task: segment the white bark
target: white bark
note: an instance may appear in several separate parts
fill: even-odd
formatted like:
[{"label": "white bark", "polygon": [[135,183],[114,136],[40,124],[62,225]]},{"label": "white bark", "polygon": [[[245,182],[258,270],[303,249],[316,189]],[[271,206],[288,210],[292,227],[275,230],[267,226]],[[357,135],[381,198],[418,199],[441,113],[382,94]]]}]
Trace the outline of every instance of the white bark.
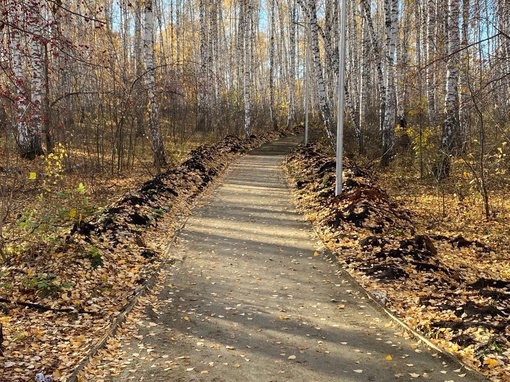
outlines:
[{"label": "white bark", "polygon": [[200,66],[197,75],[197,105],[198,110],[197,113],[197,129],[200,131],[205,131],[209,130],[209,111],[209,90],[210,84],[208,72],[210,71],[209,65],[210,61],[209,52],[208,30],[207,25],[208,19],[206,9],[206,0],[200,0],[199,5],[199,19],[200,27],[199,31],[200,41]]},{"label": "white bark", "polygon": [[317,19],[317,14],[315,0],[298,0],[298,2],[307,15],[310,32],[310,46],[312,57],[317,92],[317,96],[320,113],[327,137],[330,143],[334,146],[335,138],[333,133],[334,121],[331,112],[331,107],[328,100],[326,84],[324,80],[319,43],[319,27]]},{"label": "white bark", "polygon": [[10,51],[11,65],[15,87],[15,109],[16,113],[15,124],[15,132],[17,142],[20,148],[29,147],[29,138],[27,118],[28,110],[28,100],[25,93],[25,82],[23,65],[21,47],[21,36],[19,30],[15,27],[23,15],[21,4],[16,0],[9,0],[7,5],[9,13],[9,22],[11,26],[9,32],[10,36],[9,40],[10,46]]},{"label": "white bark", "polygon": [[242,0],[241,7],[240,33],[242,37],[242,57],[243,83],[244,118],[244,133],[247,138],[251,135],[252,125],[252,111],[251,88],[252,85],[251,76],[252,51],[251,46],[251,30],[252,8],[251,0]]},{"label": "white bark", "polygon": [[383,131],[386,103],[386,88],[385,79],[383,71],[383,64],[381,43],[378,37],[378,35],[374,27],[370,7],[370,5],[367,0],[361,0],[362,12],[365,20],[372,45],[372,51],[376,68],[377,83],[379,95],[379,118],[380,116],[379,124],[381,132]]},{"label": "white bark", "polygon": [[277,130],[278,126],[275,103],[275,83],[274,79],[275,65],[275,27],[276,29],[275,20],[275,11],[276,13],[275,4],[275,0],[270,0],[269,15],[270,22],[269,27],[270,28],[269,35],[269,90],[270,116],[273,130]]},{"label": "white bark", "polygon": [[369,91],[371,66],[370,53],[370,41],[368,28],[366,19],[362,17],[361,24],[361,50],[359,66],[360,66],[360,72],[359,93],[360,97],[359,104],[359,117],[360,139],[358,142],[358,147],[360,151],[363,151],[363,137],[361,133],[361,129],[366,129],[368,108],[370,100]]},{"label": "white bark", "polygon": [[459,72],[459,50],[460,46],[459,25],[459,4],[458,0],[448,0],[448,54],[446,92],[444,104],[445,116],[445,120],[443,125],[442,144],[442,149],[446,155],[451,154],[458,147],[459,133],[458,94]]},{"label": "white bark", "polygon": [[[16,89],[15,110],[16,114],[15,123],[15,136],[22,157],[32,159],[36,156],[43,154],[41,137],[42,133],[42,103],[44,79],[44,65],[42,41],[43,24],[42,7],[39,1],[33,0],[27,5],[14,0],[8,0],[8,14],[10,25],[10,49],[13,77]],[[28,30],[30,37],[29,46],[30,50],[29,55],[32,64],[31,97],[27,97],[27,88],[24,74],[25,70],[23,59],[22,37],[18,28]]]},{"label": "white bark", "polygon": [[427,28],[426,51],[426,62],[428,63],[426,69],[426,89],[427,101],[428,119],[430,125],[436,125],[438,112],[437,113],[436,91],[437,93],[436,84],[436,75],[437,65],[432,64],[432,61],[436,59],[435,49],[436,35],[436,8],[437,10],[436,0],[428,0],[426,13],[427,17],[426,28]]},{"label": "white bark", "polygon": [[154,159],[154,163],[158,172],[161,170],[161,167],[166,166],[166,158],[163,139],[160,129],[159,122],[159,107],[156,96],[155,70],[154,47],[154,17],[152,0],[146,0],[144,11],[144,49],[146,72],[145,81],[147,92],[149,105],[148,109],[149,117],[149,128],[152,140]]},{"label": "white bark", "polygon": [[297,12],[297,6],[295,0],[291,0],[289,6],[290,25],[289,26],[289,95],[289,106],[287,122],[287,128],[290,128],[294,122],[295,116],[295,98],[296,64],[296,34]]},{"label": "white bark", "polygon": [[398,31],[398,0],[385,0],[386,47],[386,76],[385,80],[386,90],[386,103],[382,137],[383,150],[381,162],[383,165],[387,165],[393,156],[394,152],[395,139],[394,135],[396,111],[395,77],[396,67],[396,47]]},{"label": "white bark", "polygon": [[469,40],[469,30],[470,8],[470,0],[463,0],[462,15],[462,36],[460,46],[461,52],[459,80],[459,136],[461,148],[465,148],[468,138],[469,133],[468,120],[468,112],[467,110],[470,102],[470,98],[468,80],[468,70],[469,68],[468,63],[470,59],[469,50],[467,47]]},{"label": "white bark", "polygon": [[140,78],[143,76],[144,68],[142,45],[142,10],[140,1],[134,1],[134,58],[136,81],[134,92],[135,97],[134,102],[136,130],[136,136],[141,137],[145,135],[143,120],[143,114],[144,108],[142,100],[145,98],[142,96],[143,88],[143,83]]},{"label": "white bark", "polygon": [[411,10],[407,7],[404,1],[403,8],[401,11],[402,17],[401,25],[403,26],[401,35],[403,39],[399,39],[397,46],[397,63],[398,61],[396,72],[396,100],[397,122],[402,128],[406,128],[406,117],[405,113],[407,108],[409,84],[407,80],[407,73],[409,73],[409,60],[410,36],[412,29],[408,27],[411,23],[412,16],[410,14]]}]

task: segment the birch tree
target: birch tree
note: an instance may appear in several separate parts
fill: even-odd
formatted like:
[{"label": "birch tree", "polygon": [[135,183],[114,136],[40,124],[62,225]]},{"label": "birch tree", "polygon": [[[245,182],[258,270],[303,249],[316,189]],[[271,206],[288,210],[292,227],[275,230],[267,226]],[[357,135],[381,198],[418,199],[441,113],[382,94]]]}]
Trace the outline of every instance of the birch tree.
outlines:
[{"label": "birch tree", "polygon": [[426,61],[429,63],[426,68],[426,83],[427,105],[429,124],[434,125],[437,123],[437,114],[438,116],[436,97],[436,82],[437,64],[431,64],[436,58],[436,11],[437,9],[436,0],[425,0],[427,7],[426,13],[427,17],[426,23],[427,27],[426,50]]},{"label": "birch tree", "polygon": [[243,71],[243,90],[244,112],[244,133],[247,138],[251,135],[252,123],[252,111],[251,88],[252,84],[251,79],[251,63],[252,59],[251,54],[252,53],[251,46],[251,39],[250,32],[251,34],[252,7],[251,0],[241,0],[240,17],[240,30],[242,41],[242,63],[241,67]]},{"label": "birch tree", "polygon": [[278,126],[276,111],[275,98],[275,27],[276,29],[275,20],[275,11],[276,13],[275,2],[277,0],[270,0],[269,9],[269,74],[268,72],[269,80],[269,102],[271,122],[274,130],[277,130]]},{"label": "birch tree", "polygon": [[199,5],[199,21],[200,27],[199,31],[200,41],[200,66],[198,74],[197,94],[198,110],[197,127],[199,131],[205,131],[209,130],[209,95],[210,79],[208,74],[210,69],[209,65],[210,63],[208,33],[207,23],[208,19],[205,0],[200,0]]},{"label": "birch tree", "polygon": [[359,120],[358,124],[360,128],[358,143],[358,149],[360,153],[364,153],[364,147],[363,134],[361,133],[361,129],[366,129],[369,106],[370,98],[369,94],[370,84],[370,71],[371,67],[370,56],[370,40],[366,17],[361,19],[361,49],[359,65],[359,97],[360,95],[359,104]]},{"label": "birch tree", "polygon": [[289,101],[288,115],[287,122],[287,128],[290,128],[294,122],[295,116],[295,98],[296,88],[295,84],[296,70],[296,35],[297,13],[297,5],[295,0],[290,0],[289,5],[289,17],[290,21],[289,30],[289,51],[290,55],[289,60]]},{"label": "birch tree", "polygon": [[374,58],[374,62],[376,69],[377,85],[379,96],[379,125],[381,133],[384,129],[384,123],[386,103],[386,94],[387,96],[385,80],[383,72],[383,63],[381,42],[375,29],[372,17],[370,5],[367,0],[361,0],[362,13],[365,20],[367,29],[369,34]]},{"label": "birch tree", "polygon": [[[43,154],[42,143],[42,107],[44,91],[44,59],[42,46],[44,37],[43,10],[42,4],[37,0],[30,1],[30,5],[9,0],[7,10],[10,27],[9,32],[11,65],[15,88],[15,135],[21,157],[31,159]],[[27,65],[31,65],[32,76],[29,88],[24,73]],[[23,49],[23,39],[29,39],[29,51],[24,54]],[[24,37],[21,31],[26,31]]]},{"label": "birch tree", "polygon": [[448,57],[444,109],[445,119],[443,125],[441,142],[442,158],[441,168],[436,169],[438,177],[447,177],[450,172],[450,157],[459,147],[459,101],[458,94],[459,72],[459,50],[460,46],[459,25],[459,4],[458,0],[448,0],[447,34],[448,38]]},{"label": "birch tree", "polygon": [[307,16],[308,26],[310,30],[309,36],[310,40],[310,46],[316,85],[318,104],[323,125],[328,139],[332,145],[334,145],[335,139],[333,132],[334,124],[334,120],[331,111],[331,106],[328,99],[327,88],[324,80],[323,69],[323,65],[321,59],[319,40],[319,27],[317,17],[316,2],[313,0],[297,0],[299,4]]},{"label": "birch tree", "polygon": [[384,0],[385,14],[386,36],[386,77],[385,82],[386,93],[385,102],[386,100],[384,119],[382,134],[382,139],[383,151],[381,159],[381,164],[386,167],[394,155],[395,138],[394,134],[396,110],[395,77],[396,65],[396,49],[398,29],[398,0]]},{"label": "birch tree", "polygon": [[149,128],[152,140],[154,162],[158,174],[163,166],[167,165],[163,139],[160,128],[159,121],[159,107],[156,95],[155,70],[154,47],[154,19],[153,4],[152,0],[146,0],[144,11],[144,51],[146,72],[145,81],[147,90],[148,100]]}]

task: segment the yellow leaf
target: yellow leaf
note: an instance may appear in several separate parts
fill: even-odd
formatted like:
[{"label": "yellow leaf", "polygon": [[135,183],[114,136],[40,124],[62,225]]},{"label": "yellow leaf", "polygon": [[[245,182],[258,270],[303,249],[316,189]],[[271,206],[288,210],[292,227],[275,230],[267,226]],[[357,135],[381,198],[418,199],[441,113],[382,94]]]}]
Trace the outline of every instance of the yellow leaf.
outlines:
[{"label": "yellow leaf", "polygon": [[29,178],[30,180],[34,180],[37,179],[37,173],[33,172],[30,172],[29,174]]},{"label": "yellow leaf", "polygon": [[314,257],[320,256],[320,253],[317,251],[314,252]]},{"label": "yellow leaf", "polygon": [[59,369],[55,370],[52,374],[53,378],[56,380],[61,378],[62,377],[62,373]]},{"label": "yellow leaf", "polygon": [[393,359],[391,355],[387,355],[385,359],[387,361],[392,361]]},{"label": "yellow leaf", "polygon": [[493,358],[486,358],[484,361],[485,364],[488,365],[489,368],[492,368],[498,365],[499,363],[499,361]]},{"label": "yellow leaf", "polygon": [[77,210],[75,208],[71,208],[73,209],[70,209],[69,214],[70,219],[74,219],[77,213]]}]

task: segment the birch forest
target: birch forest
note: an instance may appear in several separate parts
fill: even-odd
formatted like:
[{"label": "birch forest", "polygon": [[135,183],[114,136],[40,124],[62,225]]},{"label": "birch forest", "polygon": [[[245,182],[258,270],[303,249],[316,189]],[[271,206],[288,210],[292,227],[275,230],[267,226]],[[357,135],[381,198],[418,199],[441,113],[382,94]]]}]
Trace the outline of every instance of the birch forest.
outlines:
[{"label": "birch forest", "polygon": [[[252,131],[284,127],[304,123],[305,85],[310,84],[308,98],[311,122],[330,140],[334,139],[337,90],[339,30],[338,25],[339,1],[272,0],[264,1],[89,1],[41,0],[25,1],[4,0],[2,4],[0,118],[5,148],[16,147],[22,157],[31,158],[52,151],[56,143],[61,143],[73,152],[85,153],[101,167],[107,164],[115,170],[129,169],[137,156],[152,151],[154,165],[159,168],[167,163],[165,150],[197,133],[215,137],[231,133],[250,135]],[[438,177],[448,176],[451,157],[467,153],[480,156],[494,156],[508,138],[509,93],[509,4],[503,0],[430,1],[361,0],[347,3],[345,100],[349,151],[378,157],[385,166],[402,151],[412,146],[418,155],[422,171],[434,171]]]},{"label": "birch forest", "polygon": [[[175,222],[190,212],[196,197],[242,153],[287,134],[306,134],[306,142],[286,158],[284,166],[294,195],[322,240],[347,270],[384,295],[385,307],[446,350],[496,382],[510,381],[510,255],[508,237],[510,215],[510,0],[345,0],[310,0],[0,0],[0,364],[5,361],[6,378],[0,366],[0,381],[32,381],[39,367],[52,373],[53,380],[97,380],[93,378],[78,379],[76,366],[87,350],[103,338],[111,317],[123,315],[127,299],[143,287],[167,253],[149,248],[153,244],[162,248],[178,230]],[[342,106],[345,167],[344,194],[332,195],[339,109]],[[345,30],[339,27],[345,15]]]}]

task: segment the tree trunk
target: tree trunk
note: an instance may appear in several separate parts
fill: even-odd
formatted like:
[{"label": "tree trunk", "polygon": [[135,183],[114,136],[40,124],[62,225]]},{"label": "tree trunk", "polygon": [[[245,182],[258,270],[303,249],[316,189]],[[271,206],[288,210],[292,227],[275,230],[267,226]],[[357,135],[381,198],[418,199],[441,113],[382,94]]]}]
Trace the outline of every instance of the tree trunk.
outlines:
[{"label": "tree trunk", "polygon": [[319,41],[319,27],[317,19],[316,5],[314,0],[308,0],[307,4],[304,0],[298,0],[298,2],[307,16],[310,29],[310,45],[317,91],[317,95],[320,113],[327,137],[331,145],[334,146],[335,142],[335,138],[333,133],[334,121],[331,111],[331,107],[328,100],[327,91],[323,75],[323,71],[320,52]]},{"label": "tree trunk", "polygon": [[382,139],[383,151],[381,159],[381,165],[388,166],[395,153],[394,152],[395,138],[394,134],[396,110],[395,78],[396,64],[396,46],[398,30],[397,31],[398,21],[398,0],[385,0],[386,47],[386,103],[384,121],[382,135]]},{"label": "tree trunk", "polygon": [[200,66],[197,75],[197,129],[204,132],[210,130],[209,89],[211,85],[209,75],[210,54],[209,45],[208,22],[209,18],[207,13],[205,0],[200,0],[199,5],[199,19],[200,27],[199,31],[200,41]]},{"label": "tree trunk", "polygon": [[[36,1],[30,3],[28,7],[14,0],[8,0],[8,13],[10,25],[10,47],[13,76],[16,89],[15,110],[16,114],[15,121],[15,134],[20,156],[27,159],[33,159],[37,156],[44,154],[42,147],[42,106],[44,86],[44,60],[42,42],[42,24],[43,18],[41,4]],[[21,36],[19,26],[25,20],[27,24],[27,29],[30,34],[30,56],[32,67],[31,90],[30,102],[26,92],[23,61]]]},{"label": "tree trunk", "polygon": [[461,51],[461,56],[459,69],[461,69],[459,76],[459,138],[460,142],[459,142],[461,151],[465,150],[469,134],[468,117],[469,95],[468,86],[469,64],[470,58],[468,46],[469,36],[470,3],[470,0],[463,0],[462,17],[462,35],[460,47]]},{"label": "tree trunk", "polygon": [[290,21],[289,30],[289,101],[289,106],[287,122],[287,128],[290,128],[294,122],[295,118],[295,92],[296,62],[296,35],[297,13],[297,6],[295,0],[291,0],[289,6],[289,23]]},{"label": "tree trunk", "polygon": [[426,28],[427,28],[426,51],[426,60],[427,64],[426,71],[426,85],[427,105],[429,125],[435,126],[437,122],[437,114],[438,116],[436,97],[436,75],[437,65],[432,63],[436,56],[435,42],[436,40],[436,0],[428,0],[426,13],[427,17]]},{"label": "tree trunk", "polygon": [[459,4],[458,0],[448,0],[448,23],[447,27],[448,35],[448,56],[447,71],[446,90],[444,106],[445,114],[445,118],[443,126],[441,147],[445,156],[450,156],[460,147],[459,142],[459,94],[458,90],[459,76],[459,50],[460,46],[459,25]]},{"label": "tree trunk", "polygon": [[359,93],[360,98],[359,103],[359,120],[358,124],[360,129],[359,136],[357,140],[358,150],[360,154],[364,152],[364,144],[362,131],[367,129],[367,115],[369,108],[368,108],[370,99],[369,95],[370,73],[371,69],[370,64],[370,41],[368,28],[366,18],[363,17],[361,21],[361,39],[360,70]]},{"label": "tree trunk", "polygon": [[134,2],[134,42],[135,74],[134,95],[135,129],[135,136],[139,138],[145,136],[144,121],[144,106],[143,99],[145,98],[143,94],[143,87],[142,76],[144,75],[142,47],[142,13],[140,1],[139,0]]},{"label": "tree trunk", "polygon": [[371,42],[372,42],[372,50],[376,67],[377,81],[379,96],[379,125],[381,134],[383,130],[385,114],[386,102],[386,90],[385,79],[383,71],[383,60],[381,56],[382,49],[380,39],[379,41],[378,35],[374,27],[369,3],[365,0],[361,0],[361,4],[363,13],[367,26]]},{"label": "tree trunk", "polygon": [[144,12],[145,13],[144,38],[144,47],[146,72],[146,85],[149,105],[148,109],[149,119],[149,128],[152,140],[154,160],[154,164],[158,173],[161,171],[161,168],[167,165],[163,139],[160,129],[159,120],[159,107],[156,96],[154,46],[154,17],[152,0],[146,0]]},{"label": "tree trunk", "polygon": [[269,48],[269,91],[270,113],[272,128],[277,131],[278,125],[276,112],[275,97],[275,83],[274,79],[275,65],[275,11],[275,0],[271,0],[269,14],[270,22],[269,29],[270,27]]},{"label": "tree trunk", "polygon": [[249,138],[251,134],[252,124],[252,120],[251,85],[252,87],[251,78],[251,61],[252,63],[251,54],[251,21],[252,15],[251,13],[252,9],[251,0],[243,0],[241,13],[240,17],[242,18],[240,26],[242,34],[242,54],[243,60],[242,64],[243,72],[243,90],[244,112],[244,132],[246,137]]}]

